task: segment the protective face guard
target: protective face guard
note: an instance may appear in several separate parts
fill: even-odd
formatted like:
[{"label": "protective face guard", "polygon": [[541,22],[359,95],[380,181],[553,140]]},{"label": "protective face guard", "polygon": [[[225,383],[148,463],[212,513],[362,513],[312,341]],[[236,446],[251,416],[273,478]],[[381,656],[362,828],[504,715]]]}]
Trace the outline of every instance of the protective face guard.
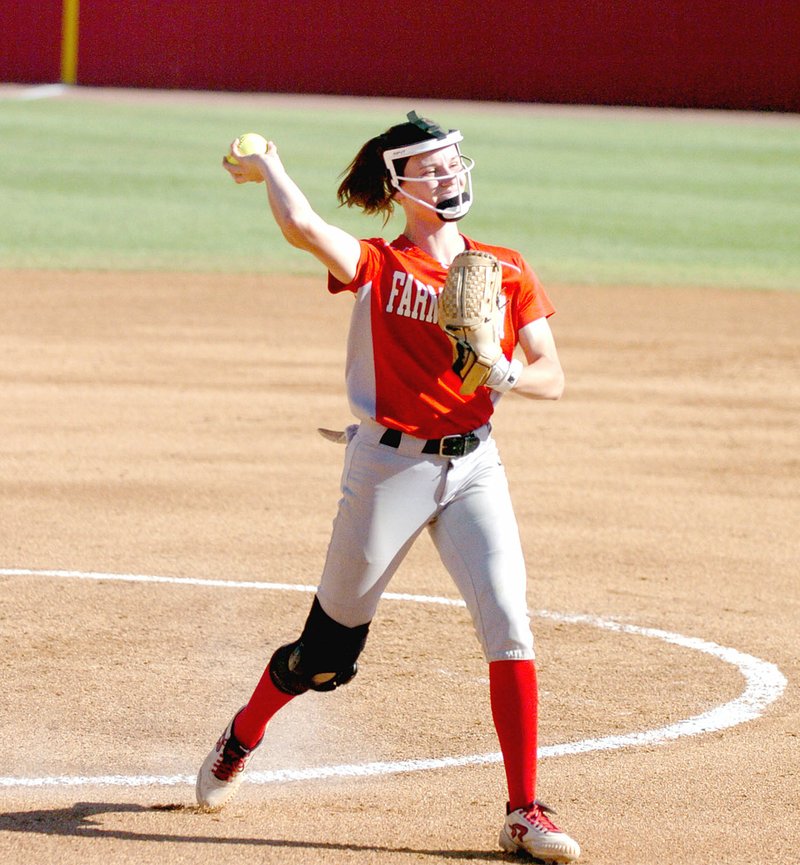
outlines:
[{"label": "protective face guard", "polygon": [[[458,145],[464,138],[458,130],[451,130],[447,135],[401,147],[384,151],[383,156],[384,162],[390,174],[390,182],[399,193],[433,211],[444,221],[456,221],[465,216],[472,204],[472,193],[471,172],[474,165],[474,160],[462,154]],[[412,178],[396,174],[394,161],[444,148],[455,144],[462,167],[461,171],[445,175],[437,175],[436,180],[442,181],[460,177],[466,173],[466,181],[464,189],[459,191],[457,195],[434,206],[411,194],[401,187],[401,181],[412,182],[424,182],[424,178]]]}]

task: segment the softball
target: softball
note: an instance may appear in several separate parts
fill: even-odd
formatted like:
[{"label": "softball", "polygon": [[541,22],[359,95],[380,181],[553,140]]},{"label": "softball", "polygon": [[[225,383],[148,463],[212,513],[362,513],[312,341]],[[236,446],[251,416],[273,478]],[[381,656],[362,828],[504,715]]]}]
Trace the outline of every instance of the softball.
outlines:
[{"label": "softball", "polygon": [[[267,140],[260,134],[251,132],[240,135],[236,142],[240,151],[245,155],[266,153],[268,145]],[[238,160],[233,155],[227,155],[226,160],[231,164],[238,164]]]}]

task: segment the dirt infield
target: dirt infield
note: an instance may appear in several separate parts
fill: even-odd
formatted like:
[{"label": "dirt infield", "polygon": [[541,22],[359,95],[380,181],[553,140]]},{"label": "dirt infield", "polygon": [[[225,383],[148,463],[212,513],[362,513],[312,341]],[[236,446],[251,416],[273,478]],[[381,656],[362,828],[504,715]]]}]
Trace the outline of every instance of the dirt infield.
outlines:
[{"label": "dirt infield", "polygon": [[[3,272],[0,563],[3,691],[0,856],[7,863],[313,863],[512,862],[495,846],[504,802],[503,775],[489,714],[486,669],[463,607],[390,597],[383,600],[356,682],[333,694],[303,696],[278,716],[252,766],[258,776],[224,812],[202,813],[193,806],[192,776],[221,729],[250,691],[275,645],[295,637],[310,603],[310,591],[269,588],[264,583],[314,587],[336,505],[342,450],[314,431],[350,423],[341,376],[350,299],[327,297],[321,279],[146,274]],[[559,314],[552,321],[569,383],[559,404],[505,398],[494,425],[511,482],[527,555],[542,692],[540,791],[593,864],[800,862],[798,492],[800,473],[800,294],[581,288],[550,287]],[[390,586],[392,593],[455,599],[455,589],[423,537]]]}]

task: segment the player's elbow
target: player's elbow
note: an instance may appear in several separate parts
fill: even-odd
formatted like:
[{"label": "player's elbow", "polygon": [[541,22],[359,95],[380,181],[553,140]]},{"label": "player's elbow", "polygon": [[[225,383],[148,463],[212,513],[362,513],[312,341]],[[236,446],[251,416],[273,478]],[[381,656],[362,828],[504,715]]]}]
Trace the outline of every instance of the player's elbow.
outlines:
[{"label": "player's elbow", "polygon": [[551,400],[558,400],[562,397],[565,387],[565,377],[561,363],[556,359],[547,358],[540,368],[543,374],[540,383],[540,398]]},{"label": "player's elbow", "polygon": [[559,367],[558,369],[553,371],[550,383],[545,395],[545,399],[558,400],[563,396],[565,389],[565,377],[562,369]]},{"label": "player's elbow", "polygon": [[283,235],[287,242],[292,246],[299,249],[307,249],[309,244],[309,233],[308,226],[300,219],[289,217],[284,220],[280,226]]},{"label": "player's elbow", "polygon": [[289,216],[281,225],[283,236],[293,247],[317,255],[326,248],[326,241],[325,225],[316,214],[310,212]]},{"label": "player's elbow", "polygon": [[562,397],[565,387],[565,381],[564,374],[559,365],[546,369],[542,365],[537,365],[536,374],[522,377],[516,391],[521,395],[531,399],[544,400],[558,400]]}]

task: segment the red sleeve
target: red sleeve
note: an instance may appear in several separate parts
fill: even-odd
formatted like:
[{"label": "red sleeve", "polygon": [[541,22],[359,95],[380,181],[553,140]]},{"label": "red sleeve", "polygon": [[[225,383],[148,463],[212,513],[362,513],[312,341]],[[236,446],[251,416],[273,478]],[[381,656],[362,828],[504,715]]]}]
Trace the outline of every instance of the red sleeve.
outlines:
[{"label": "red sleeve", "polygon": [[517,313],[517,324],[519,329],[536,320],[543,317],[549,317],[556,311],[546,291],[535,273],[525,260],[520,257],[519,261],[521,266],[519,303]]},{"label": "red sleeve", "polygon": [[487,251],[495,255],[504,266],[504,286],[509,293],[511,304],[511,321],[515,334],[522,328],[539,318],[552,316],[555,309],[537,275],[519,252],[508,248],[480,243],[468,238],[469,246]]},{"label": "red sleeve", "polygon": [[381,257],[379,245],[385,243],[380,239],[372,239],[370,240],[359,240],[361,252],[356,273],[352,281],[347,284],[341,282],[329,272],[328,277],[328,291],[333,294],[345,291],[350,291],[354,293],[364,284],[375,277],[379,269]]}]

